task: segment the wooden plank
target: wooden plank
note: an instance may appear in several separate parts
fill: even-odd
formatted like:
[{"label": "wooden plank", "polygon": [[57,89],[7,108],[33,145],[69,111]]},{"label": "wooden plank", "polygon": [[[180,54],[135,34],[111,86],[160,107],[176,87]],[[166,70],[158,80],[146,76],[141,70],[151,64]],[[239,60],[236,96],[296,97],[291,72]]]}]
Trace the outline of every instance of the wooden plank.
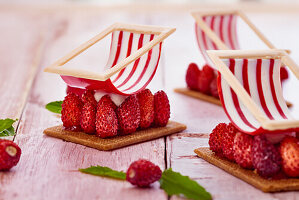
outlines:
[{"label": "wooden plank", "polygon": [[[164,191],[159,189],[159,185],[157,182],[153,188],[145,189],[140,190],[126,182],[112,180],[107,178],[103,178],[81,173],[76,170],[95,165],[107,166],[117,170],[126,170],[131,162],[141,158],[149,159],[156,164],[163,170],[165,167],[164,155],[165,151],[165,143],[163,138],[112,151],[104,152],[76,144],[62,141],[43,135],[43,130],[47,128],[61,123],[60,118],[56,115],[51,113],[44,108],[45,104],[53,100],[61,100],[65,95],[65,85],[61,80],[59,76],[45,73],[40,69],[35,81],[18,130],[18,134],[15,141],[19,144],[23,152],[19,164],[8,173],[0,173],[1,187],[0,196],[4,199],[120,199],[133,199],[137,197],[142,197],[142,199],[167,199]],[[51,62],[82,42],[87,35],[91,35],[101,26],[105,26],[102,19],[107,17],[100,14],[96,15],[83,15],[79,13],[74,13],[70,16],[64,15],[58,15],[48,16],[50,20],[48,29],[53,31],[47,36],[51,39],[47,44],[45,55],[45,59],[41,65],[41,67],[47,66]],[[130,20],[137,19],[136,15],[128,14],[120,14],[119,18]],[[58,31],[59,23],[63,23],[62,28]],[[112,23],[108,19],[108,23]]]}]

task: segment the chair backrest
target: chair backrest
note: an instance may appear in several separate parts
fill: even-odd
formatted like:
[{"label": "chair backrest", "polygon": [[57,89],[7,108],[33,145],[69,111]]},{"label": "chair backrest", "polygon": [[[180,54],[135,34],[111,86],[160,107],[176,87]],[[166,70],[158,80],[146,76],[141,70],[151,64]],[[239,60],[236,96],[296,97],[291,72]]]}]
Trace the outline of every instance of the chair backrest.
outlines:
[{"label": "chair backrest", "polygon": [[[160,57],[163,40],[175,31],[175,28],[152,26],[115,23],[97,35],[55,62],[44,70],[46,72],[56,73],[61,75],[62,79],[70,86],[95,90],[103,90],[107,92],[111,92],[123,95],[127,95],[138,92],[146,87],[152,80],[156,72]],[[105,37],[110,34],[111,32],[112,35],[109,58],[104,70],[100,72],[92,72],[87,70],[69,69],[62,66]]]},{"label": "chair backrest", "polygon": [[[236,28],[238,15],[234,14],[225,14],[223,15],[211,15],[203,16],[201,17],[203,22],[217,35],[226,46],[228,49],[237,50],[235,49],[240,49],[238,41]],[[221,49],[202,28],[196,21],[195,25],[195,29],[197,42],[201,52],[204,58],[207,63],[211,64],[211,62],[206,52],[206,50],[216,50]]]},{"label": "chair backrest", "polygon": [[[128,93],[137,92],[145,88],[150,82],[154,76],[159,62],[161,52],[162,42],[154,47],[145,54],[140,57],[136,60],[115,74],[110,78],[115,87],[119,89],[120,91]],[[120,61],[130,56],[132,52],[134,52],[143,47],[143,45],[153,40],[158,35],[152,34],[141,34],[125,31],[114,31],[112,34],[112,38],[110,54],[106,68],[111,68],[117,64],[119,60]]]},{"label": "chair backrest", "polygon": [[[276,54],[272,54],[268,56],[261,56],[255,57],[243,55],[241,54],[238,58],[238,52],[245,52],[240,50],[238,51],[232,51],[224,56],[222,51],[215,57],[215,52],[217,55],[217,51],[213,51],[211,58],[213,60],[219,71],[218,76],[218,84],[219,96],[223,107],[227,115],[233,124],[235,124],[238,129],[249,134],[256,134],[268,132],[287,132],[296,130],[299,130],[299,121],[293,118],[287,106],[283,97],[280,78],[281,61],[282,57],[288,61],[291,61],[284,51],[276,51]],[[296,71],[298,74],[298,66],[292,66]],[[286,64],[291,62],[286,62]]]}]

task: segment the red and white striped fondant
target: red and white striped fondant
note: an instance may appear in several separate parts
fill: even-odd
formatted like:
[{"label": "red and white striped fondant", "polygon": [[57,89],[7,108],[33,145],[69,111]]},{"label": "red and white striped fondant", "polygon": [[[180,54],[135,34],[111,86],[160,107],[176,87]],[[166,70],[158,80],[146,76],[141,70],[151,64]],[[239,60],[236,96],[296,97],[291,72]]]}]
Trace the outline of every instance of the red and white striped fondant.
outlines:
[{"label": "red and white striped fondant", "polygon": [[[202,19],[214,32],[223,42],[229,49],[233,50],[240,49],[237,37],[236,29],[237,19],[238,16],[234,14],[229,14],[225,15],[221,15],[203,16]],[[196,22],[195,24],[195,29],[197,41],[198,45],[203,56],[206,62],[212,66],[214,66],[213,65],[206,52],[206,50],[218,50],[217,46],[210,38],[200,27]]]},{"label": "red and white striped fondant", "polygon": [[[143,89],[150,83],[154,76],[156,72],[158,65],[160,57],[161,52],[162,42],[161,42],[146,53],[117,73],[115,74],[109,79],[105,81],[99,81],[73,77],[69,76],[62,76],[63,79],[69,86],[85,88],[95,90],[103,90],[107,92],[111,92],[124,95],[128,95],[139,91]],[[126,31],[114,31],[112,34],[112,38],[110,50],[110,55],[105,70],[113,67],[119,62],[132,54],[149,42],[158,36],[154,34],[139,34]]]},{"label": "red and white striped fondant", "polygon": [[[283,97],[280,79],[280,73],[281,61],[278,59],[227,59],[223,60],[230,70],[238,80],[268,120],[290,120],[294,119],[291,115],[287,107]],[[286,130],[279,130],[271,131],[263,129],[260,124],[250,112],[220,73],[218,73],[218,82],[219,96],[225,111],[231,122],[241,131],[254,135],[267,132],[283,132],[298,131],[299,128],[294,128]]]}]

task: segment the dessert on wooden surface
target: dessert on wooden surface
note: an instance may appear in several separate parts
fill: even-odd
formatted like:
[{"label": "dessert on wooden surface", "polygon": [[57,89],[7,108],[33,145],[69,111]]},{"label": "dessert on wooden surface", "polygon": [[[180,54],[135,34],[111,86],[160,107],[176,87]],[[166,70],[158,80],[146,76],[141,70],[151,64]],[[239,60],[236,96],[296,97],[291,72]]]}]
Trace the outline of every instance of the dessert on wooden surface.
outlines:
[{"label": "dessert on wooden surface", "polygon": [[[116,23],[65,56],[60,59],[52,65],[45,69],[46,72],[56,73],[60,75],[67,85],[67,95],[62,104],[61,117],[64,128],[58,127],[54,127],[44,130],[45,134],[55,137],[103,150],[109,150],[152,139],[184,130],[186,127],[182,124],[174,122],[168,122],[170,115],[170,107],[168,98],[165,92],[161,90],[153,94],[150,90],[146,88],[153,78],[156,72],[159,62],[162,46],[162,41],[176,30],[175,29],[162,27],[124,24]],[[63,66],[69,61],[111,33],[112,36],[109,57],[105,68],[95,72],[86,70],[71,69]],[[103,138],[110,138],[104,141]]]},{"label": "dessert on wooden surface", "polygon": [[[267,47],[271,49],[275,49],[274,45],[252,24],[245,14],[237,10],[223,10],[221,11],[201,11],[193,12],[192,15],[195,20],[195,34],[200,51],[206,63],[200,70],[195,63],[189,64],[186,74],[186,80],[187,88],[179,88],[175,89],[176,92],[206,101],[217,105],[221,105],[218,94],[217,87],[217,72],[213,63],[207,54],[207,50],[238,50],[240,47],[237,35],[237,20],[240,19],[244,21]],[[281,67],[280,71],[281,80],[285,80],[288,79],[288,72],[285,67]],[[214,69],[214,77],[212,74],[212,69]],[[291,106],[291,103],[286,103],[290,106]]]},{"label": "dessert on wooden surface", "polygon": [[264,50],[260,51],[256,50],[220,50],[218,51],[208,51],[208,54],[219,70],[218,81],[218,86],[219,96],[226,114],[232,123],[229,124],[221,123],[217,125],[211,133],[209,139],[210,150],[204,148],[200,148],[195,151],[200,157],[266,192],[270,192],[292,190],[299,190],[299,140],[295,133],[299,132],[299,121],[292,116],[282,96],[280,70],[282,64],[289,67],[294,74],[299,78],[299,68],[290,58],[284,50]]}]

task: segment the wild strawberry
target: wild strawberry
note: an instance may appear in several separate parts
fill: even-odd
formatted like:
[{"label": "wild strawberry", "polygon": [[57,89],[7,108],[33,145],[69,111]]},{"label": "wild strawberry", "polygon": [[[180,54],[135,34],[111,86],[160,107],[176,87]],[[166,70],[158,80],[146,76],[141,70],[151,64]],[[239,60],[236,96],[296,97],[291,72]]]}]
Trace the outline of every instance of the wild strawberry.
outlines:
[{"label": "wild strawberry", "polygon": [[116,104],[114,103],[109,95],[105,95],[103,96],[102,96],[98,104],[102,104],[104,105],[111,106],[113,109],[114,110],[118,109],[117,108]]},{"label": "wild strawberry", "polygon": [[97,104],[97,102],[94,96],[94,91],[92,90],[86,90],[82,95],[81,99],[84,104],[87,103],[89,103],[96,106]]},{"label": "wild strawberry", "polygon": [[214,70],[208,65],[204,65],[204,66],[199,76],[198,81],[198,87],[199,91],[205,94],[210,94],[210,85],[213,80],[215,75],[214,74]]},{"label": "wild strawberry", "polygon": [[145,89],[137,94],[140,110],[140,128],[148,128],[152,123],[154,119],[154,96],[149,89]]},{"label": "wild strawberry", "polygon": [[241,132],[237,132],[235,137],[234,140],[233,150],[234,152],[234,158],[236,162],[237,163],[242,167],[244,168],[251,169],[253,168],[252,157],[252,151],[253,137],[250,135]]},{"label": "wild strawberry", "polygon": [[96,132],[96,127],[95,123],[96,119],[96,106],[94,104],[90,103],[86,103],[83,105],[81,119],[80,123],[82,130],[86,133],[91,134]]},{"label": "wild strawberry", "polygon": [[279,151],[272,143],[268,141],[264,135],[258,135],[253,138],[252,152],[252,159],[253,165],[257,172],[260,176],[268,178],[273,176],[279,172],[281,168],[281,159]]},{"label": "wild strawberry", "polygon": [[219,97],[217,85],[217,78],[214,78],[210,84],[210,88],[209,91],[210,89],[210,94],[214,97],[218,99],[219,99]]},{"label": "wild strawberry", "polygon": [[81,97],[83,93],[84,93],[86,89],[77,88],[75,87],[67,86],[66,92],[67,94],[72,93],[73,93],[79,96],[80,97]]},{"label": "wild strawberry", "polygon": [[162,126],[160,127],[166,126],[170,117],[170,106],[169,101],[167,95],[163,90],[156,92],[154,95],[154,124],[157,126]]},{"label": "wild strawberry", "polygon": [[162,173],[160,168],[148,160],[141,159],[132,163],[129,167],[126,174],[126,180],[132,184],[132,185],[136,185],[139,187],[147,187],[151,184],[160,179]]},{"label": "wild strawberry", "polygon": [[105,96],[103,96],[98,103],[97,107],[96,118],[96,135],[102,138],[111,137],[117,135],[118,127],[118,122],[116,113],[111,102],[106,99],[110,99],[109,98]]},{"label": "wild strawberry", "polygon": [[82,102],[81,100],[76,94],[72,93],[68,93],[68,94],[65,98],[62,104],[61,118],[63,123],[63,126],[68,129],[73,130],[80,130],[80,122],[82,106]]},{"label": "wild strawberry", "polygon": [[228,159],[232,161],[234,161],[234,155],[233,148],[234,140],[237,130],[231,123],[227,125],[226,130],[227,131],[222,132],[222,151],[224,156]]},{"label": "wild strawberry", "polygon": [[290,177],[299,177],[299,141],[297,138],[289,136],[286,136],[280,144],[280,152],[282,159],[282,167],[284,172]]},{"label": "wild strawberry", "polygon": [[285,66],[282,66],[280,69],[280,77],[282,81],[288,79],[288,72]]},{"label": "wild strawberry", "polygon": [[198,84],[198,79],[200,72],[199,68],[198,68],[197,64],[193,63],[190,63],[187,70],[186,77],[185,76],[186,80],[186,81],[188,88],[189,88],[193,90],[197,90]]},{"label": "wild strawberry", "polygon": [[21,155],[21,150],[19,146],[13,142],[8,140],[0,139],[0,170],[8,170],[14,166],[18,163]]},{"label": "wild strawberry", "polygon": [[223,133],[226,132],[227,132],[227,125],[224,123],[219,123],[212,131],[209,136],[209,143],[210,149],[214,152],[219,156],[223,156],[222,147],[223,137]]},{"label": "wild strawberry", "polygon": [[123,134],[127,134],[137,131],[135,130],[139,127],[140,121],[140,110],[137,97],[135,96],[137,95],[130,95],[130,96],[126,98],[122,104],[117,108],[117,114],[119,125],[119,129],[122,135]]}]

